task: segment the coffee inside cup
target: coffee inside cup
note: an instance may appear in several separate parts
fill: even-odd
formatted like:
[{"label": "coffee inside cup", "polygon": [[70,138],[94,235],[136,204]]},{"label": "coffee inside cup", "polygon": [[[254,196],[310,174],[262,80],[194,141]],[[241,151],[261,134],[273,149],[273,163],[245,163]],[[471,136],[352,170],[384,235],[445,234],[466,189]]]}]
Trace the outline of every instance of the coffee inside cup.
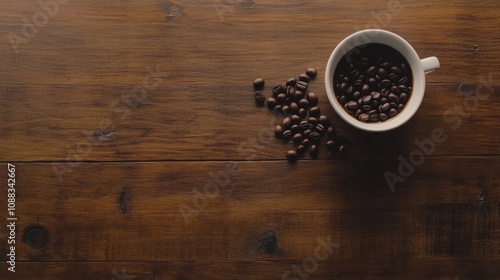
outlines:
[{"label": "coffee inside cup", "polygon": [[343,107],[348,114],[360,121],[372,123],[387,121],[402,112],[411,98],[413,85],[412,72],[408,62],[400,52],[393,48],[387,45],[378,43],[369,43],[357,47],[347,52],[340,60],[335,69],[333,80],[336,99]]}]

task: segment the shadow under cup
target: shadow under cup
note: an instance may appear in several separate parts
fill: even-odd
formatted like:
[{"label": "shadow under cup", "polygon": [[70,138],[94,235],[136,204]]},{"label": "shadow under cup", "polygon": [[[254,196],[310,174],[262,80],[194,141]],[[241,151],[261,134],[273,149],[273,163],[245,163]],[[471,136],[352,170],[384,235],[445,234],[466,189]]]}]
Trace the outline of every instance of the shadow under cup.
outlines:
[{"label": "shadow under cup", "polygon": [[[425,88],[425,73],[431,72],[439,67],[439,63],[436,57],[428,58],[421,60],[411,45],[401,37],[393,33],[384,30],[372,29],[357,32],[349,36],[340,43],[333,51],[327,64],[325,75],[325,85],[328,98],[334,109],[341,118],[351,125],[357,128],[368,131],[378,132],[390,130],[398,127],[405,123],[416,113],[423,99]],[[410,87],[412,91],[407,94],[409,98],[405,105],[404,109],[395,116],[384,121],[376,122],[364,122],[359,120],[347,112],[343,105],[339,103],[338,97],[340,93],[336,90],[334,80],[345,70],[347,74],[349,69],[347,65],[343,65],[366,54],[375,57],[383,57],[403,63],[408,66],[407,70],[411,79]]]}]

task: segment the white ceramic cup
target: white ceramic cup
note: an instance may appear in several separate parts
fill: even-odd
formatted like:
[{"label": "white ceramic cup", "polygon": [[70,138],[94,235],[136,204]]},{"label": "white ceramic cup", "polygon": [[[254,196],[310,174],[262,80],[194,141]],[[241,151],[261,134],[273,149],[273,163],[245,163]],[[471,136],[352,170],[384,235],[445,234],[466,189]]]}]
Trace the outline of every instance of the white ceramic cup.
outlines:
[{"label": "white ceramic cup", "polygon": [[[327,64],[325,74],[325,85],[328,98],[336,113],[346,122],[355,127],[366,131],[377,132],[387,131],[399,127],[408,121],[417,111],[423,99],[425,90],[425,74],[439,69],[440,65],[437,57],[431,57],[420,59],[416,52],[410,44],[400,36],[388,31],[377,29],[367,29],[352,34],[339,43],[332,53]],[[407,61],[411,69],[413,82],[412,89],[412,93],[404,109],[396,116],[383,122],[367,123],[358,120],[354,117],[348,114],[343,107],[338,101],[335,92],[333,79],[336,68],[342,57],[348,52],[355,48],[368,43],[377,43],[387,45],[398,51]]]}]

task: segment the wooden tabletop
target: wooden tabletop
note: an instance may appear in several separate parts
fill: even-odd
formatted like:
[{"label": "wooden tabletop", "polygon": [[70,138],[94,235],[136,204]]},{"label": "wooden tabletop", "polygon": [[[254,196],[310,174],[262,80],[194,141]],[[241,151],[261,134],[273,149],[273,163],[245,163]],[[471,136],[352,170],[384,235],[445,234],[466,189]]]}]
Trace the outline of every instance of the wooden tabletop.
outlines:
[{"label": "wooden tabletop", "polygon": [[[500,71],[500,3],[494,0],[474,1],[459,0],[441,1],[381,0],[363,1],[171,0],[1,1],[0,17],[0,221],[0,279],[137,279],[141,280],[188,279],[457,279],[500,279]],[[386,133],[372,134],[358,131],[341,120],[327,101],[324,84],[324,70],[330,53],[341,40],[353,32],[368,28],[383,28],[406,38],[421,57],[438,56],[442,68],[428,75],[425,97],[416,115],[402,127]],[[316,161],[307,156],[290,165],[284,158],[293,145],[274,138],[272,128],[279,120],[270,110],[254,105],[252,81],[259,76],[266,80],[265,94],[269,96],[272,86],[303,73],[308,66],[318,68],[318,75],[308,86],[318,95],[321,111],[331,119],[347,149],[346,157],[328,153],[323,143]]]}]

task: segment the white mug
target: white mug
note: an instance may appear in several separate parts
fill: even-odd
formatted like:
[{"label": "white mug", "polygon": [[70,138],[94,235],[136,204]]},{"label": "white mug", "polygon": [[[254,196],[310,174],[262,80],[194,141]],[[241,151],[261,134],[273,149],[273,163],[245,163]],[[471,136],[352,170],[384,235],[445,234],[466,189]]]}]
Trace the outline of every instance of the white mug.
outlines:
[{"label": "white mug", "polygon": [[[367,29],[352,34],[339,43],[332,53],[327,64],[325,74],[325,85],[328,98],[336,113],[346,122],[355,127],[366,131],[377,132],[387,131],[399,127],[408,121],[417,111],[423,99],[425,90],[425,74],[439,69],[440,65],[437,57],[431,57],[420,59],[416,52],[410,44],[400,36],[388,31],[377,29]],[[333,81],[336,68],[341,59],[346,53],[355,48],[370,43],[375,43],[387,45],[398,51],[406,60],[411,68],[413,84],[412,87],[412,92],[404,110],[392,118],[382,122],[367,123],[360,121],[347,113],[344,108],[338,101],[336,95]]]}]

